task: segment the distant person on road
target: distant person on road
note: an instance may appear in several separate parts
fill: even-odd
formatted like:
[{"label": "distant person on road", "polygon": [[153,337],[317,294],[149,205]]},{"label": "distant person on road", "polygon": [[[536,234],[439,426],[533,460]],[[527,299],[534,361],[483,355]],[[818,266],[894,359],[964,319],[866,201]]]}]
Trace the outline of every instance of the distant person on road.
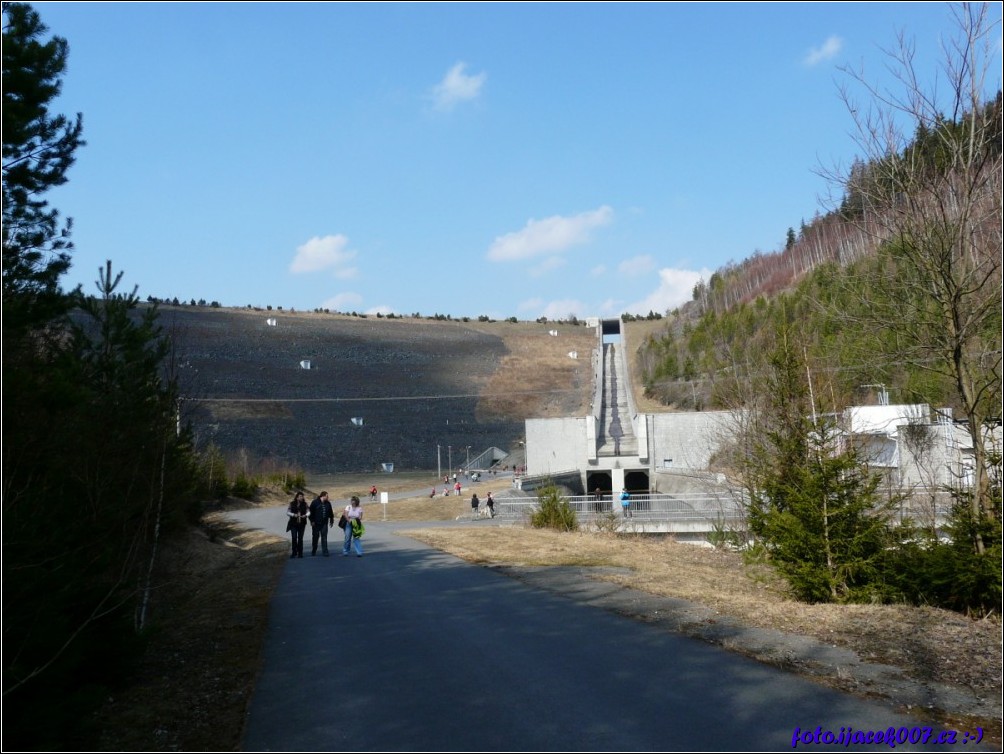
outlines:
[{"label": "distant person on road", "polygon": [[322,553],[325,558],[329,556],[327,539],[328,529],[332,527],[334,523],[333,509],[326,491],[322,491],[309,505],[309,518],[312,529],[312,556],[316,556],[319,538],[322,546]]},{"label": "distant person on road", "polygon": [[489,511],[491,519],[495,517],[495,513],[494,506],[495,502],[491,492],[489,491],[487,495],[486,501],[486,505]]},{"label": "distant person on road", "polygon": [[370,490],[370,497],[371,501],[375,500],[377,496],[378,492],[377,486],[373,485]]},{"label": "distant person on road", "polygon": [[459,497],[461,495],[462,487],[461,483],[457,480],[454,485],[454,489],[455,495]]},{"label": "distant person on road", "polygon": [[343,549],[342,555],[347,557],[350,553],[350,546],[354,546],[357,557],[363,557],[363,551],[360,539],[363,530],[362,527],[363,509],[357,496],[352,496],[349,503],[344,510],[344,514],[348,520],[345,530]]},{"label": "distant person on road", "polygon": [[431,492],[429,496],[431,498],[435,498],[436,494],[436,489],[437,488],[433,487]]},{"label": "distant person on road", "polygon": [[480,502],[477,493],[473,494],[471,501],[472,518],[477,518],[479,511]]},{"label": "distant person on road", "polygon": [[626,488],[622,488],[622,491],[620,495],[620,501],[624,517],[631,517],[630,506],[630,496]]},{"label": "distant person on road", "polygon": [[292,549],[290,558],[303,558],[303,538],[308,516],[308,507],[303,492],[297,492],[287,508],[288,520],[286,530],[291,533],[291,541]]}]

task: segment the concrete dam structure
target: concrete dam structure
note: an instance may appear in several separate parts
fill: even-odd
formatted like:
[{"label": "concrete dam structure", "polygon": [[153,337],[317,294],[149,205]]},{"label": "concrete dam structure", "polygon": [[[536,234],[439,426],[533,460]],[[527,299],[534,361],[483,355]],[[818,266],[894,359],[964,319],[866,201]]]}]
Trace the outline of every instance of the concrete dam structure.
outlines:
[{"label": "concrete dam structure", "polygon": [[527,488],[544,478],[556,480],[575,494],[609,494],[625,489],[632,493],[671,492],[707,492],[720,490],[723,479],[708,472],[711,457],[727,430],[733,415],[728,412],[707,412],[640,414],[635,405],[629,361],[623,343],[620,319],[609,319],[596,322],[596,347],[593,354],[594,376],[594,395],[591,412],[588,416],[553,419],[531,419],[526,422]]},{"label": "concrete dam structure", "polygon": [[[741,415],[730,411],[638,413],[631,388],[630,361],[624,347],[619,319],[596,322],[596,346],[593,360],[595,389],[591,412],[586,416],[527,420],[526,425],[527,475],[519,482],[524,495],[551,481],[565,489],[577,511],[587,516],[619,511],[617,500],[622,489],[629,492],[638,524],[671,521],[670,531],[684,532],[709,531],[715,523],[742,520],[742,493],[712,469],[714,456],[738,436]],[[964,423],[953,420],[950,409],[933,409],[926,405],[880,405],[847,407],[836,420],[846,442],[853,442],[867,455],[870,469],[881,474],[890,490],[909,490],[913,494],[897,513],[905,519],[943,521],[948,505],[944,489],[972,484],[973,450]],[[987,444],[1000,449],[1003,430],[998,426],[988,431]]]}]

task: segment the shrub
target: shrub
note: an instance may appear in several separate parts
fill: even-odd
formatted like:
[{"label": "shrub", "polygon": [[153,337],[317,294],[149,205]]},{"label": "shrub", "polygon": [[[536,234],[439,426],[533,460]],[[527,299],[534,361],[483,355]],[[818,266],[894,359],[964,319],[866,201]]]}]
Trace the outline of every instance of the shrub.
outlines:
[{"label": "shrub", "polygon": [[287,494],[291,494],[295,491],[305,489],[306,485],[305,473],[301,470],[287,470],[274,472],[268,475],[268,481],[273,484],[279,487]]},{"label": "shrub", "polygon": [[241,498],[247,500],[252,500],[257,494],[258,488],[258,484],[256,479],[239,472],[238,474],[232,481],[230,485],[230,494],[235,497]]},{"label": "shrub", "polygon": [[562,497],[557,487],[552,482],[539,490],[538,497],[539,508],[531,515],[531,525],[535,528],[550,528],[559,531],[575,531],[579,529],[576,515],[566,499]]},{"label": "shrub", "polygon": [[[920,605],[930,605],[980,617],[1000,612],[1002,596],[1001,564],[1002,554],[999,493],[994,496],[995,512],[987,521],[975,521],[970,504],[970,491],[954,491],[955,500],[950,517],[944,528],[947,541],[921,535],[909,527],[901,527],[900,546],[887,552],[886,572],[895,597]],[[987,551],[978,555],[974,544],[977,533],[981,535]]]}]

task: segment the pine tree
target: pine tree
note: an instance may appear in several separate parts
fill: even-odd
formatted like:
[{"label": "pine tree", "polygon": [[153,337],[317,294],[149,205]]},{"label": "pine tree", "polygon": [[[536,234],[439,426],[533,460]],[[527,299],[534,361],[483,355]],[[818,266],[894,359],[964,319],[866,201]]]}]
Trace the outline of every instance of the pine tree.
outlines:
[{"label": "pine tree", "polygon": [[753,431],[744,468],[749,499],[748,520],[750,531],[766,550],[773,565],[787,578],[796,597],[811,602],[867,600],[885,591],[881,570],[882,556],[890,537],[886,518],[891,503],[877,493],[881,478],[868,470],[851,441],[838,430],[831,416],[818,416],[813,407],[804,363],[800,361],[787,337],[783,337],[772,356],[763,395],[767,398],[751,425]]},{"label": "pine tree", "polygon": [[2,175],[3,209],[3,325],[5,352],[12,337],[19,337],[29,329],[42,325],[62,310],[67,300],[60,296],[58,279],[70,267],[70,221],[61,224],[58,211],[50,207],[45,197],[47,191],[66,182],[77,148],[82,145],[82,116],[50,115],[49,104],[59,95],[69,49],[65,38],[42,39],[48,30],[32,7],[23,3],[3,3],[3,160]]}]

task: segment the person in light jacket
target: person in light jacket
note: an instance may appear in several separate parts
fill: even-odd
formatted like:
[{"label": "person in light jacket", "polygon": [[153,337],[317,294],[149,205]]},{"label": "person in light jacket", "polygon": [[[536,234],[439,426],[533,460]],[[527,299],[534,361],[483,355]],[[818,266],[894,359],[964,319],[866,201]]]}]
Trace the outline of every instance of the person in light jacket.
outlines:
[{"label": "person in light jacket", "polygon": [[352,496],[349,504],[344,508],[344,514],[348,521],[344,531],[344,542],[342,555],[347,557],[350,553],[350,547],[354,547],[357,557],[362,557],[363,551],[360,539],[362,527],[363,511],[358,496]]}]

